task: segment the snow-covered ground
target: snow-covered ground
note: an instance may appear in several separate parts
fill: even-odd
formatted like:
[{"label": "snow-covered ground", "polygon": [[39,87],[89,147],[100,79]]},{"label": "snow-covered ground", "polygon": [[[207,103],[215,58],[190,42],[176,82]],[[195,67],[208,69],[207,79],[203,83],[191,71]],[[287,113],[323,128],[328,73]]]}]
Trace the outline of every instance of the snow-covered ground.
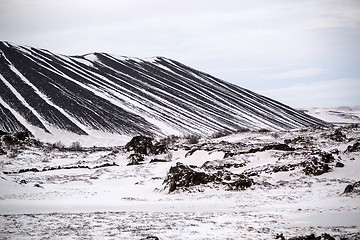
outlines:
[{"label": "snow-covered ground", "polygon": [[323,120],[334,124],[342,124],[359,123],[360,121],[360,106],[351,107],[347,107],[343,106],[344,107],[330,108],[315,108],[305,109],[304,112],[312,116]]},{"label": "snow-covered ground", "polygon": [[[0,156],[0,239],[142,239],[153,235],[161,239],[274,239],[282,234],[286,239],[297,236],[329,234],[336,238],[360,239],[360,190],[355,186],[352,192],[343,194],[346,187],[360,181],[360,151],[348,151],[348,146],[355,146],[360,140],[360,127],[347,125],[342,127],[305,129],[277,132],[241,132],[219,138],[201,139],[198,144],[188,144],[182,139],[170,146],[167,153],[146,155],[140,165],[128,165],[131,152],[122,147],[87,149],[83,151],[71,151],[25,145],[21,147],[2,147],[7,153]],[[214,182],[186,187],[179,187],[169,194],[169,187],[164,183],[169,171],[179,161],[200,172],[230,172],[234,174],[244,174],[253,180],[253,184],[244,190],[229,191],[225,185]],[[306,174],[306,168],[316,172],[316,167],[323,167],[326,161],[329,168],[318,174]],[[210,165],[221,166],[214,171],[203,167],[208,160]],[[167,162],[150,162],[155,159],[161,159]],[[273,146],[292,147],[286,150]],[[320,160],[320,166],[313,166],[317,163],[314,159]],[[321,160],[324,156],[331,157],[327,160]]]}]

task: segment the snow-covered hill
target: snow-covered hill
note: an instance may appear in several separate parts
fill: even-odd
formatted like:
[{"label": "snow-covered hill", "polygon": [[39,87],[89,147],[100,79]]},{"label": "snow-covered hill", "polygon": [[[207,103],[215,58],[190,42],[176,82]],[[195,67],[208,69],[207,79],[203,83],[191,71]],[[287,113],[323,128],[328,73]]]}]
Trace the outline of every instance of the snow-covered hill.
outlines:
[{"label": "snow-covered hill", "polygon": [[54,54],[46,50],[0,42],[0,130],[10,132],[27,130],[37,137],[44,140],[58,139],[64,136],[84,136],[99,137],[106,133],[109,140],[111,134],[132,136],[138,134],[149,135],[188,134],[209,135],[222,129],[235,130],[243,128],[256,129],[286,129],[326,123],[299,111],[295,110],[278,102],[224,81],[184,65],[176,61],[162,57],[146,59],[119,57],[104,53],[94,53],[81,56],[67,56]]}]

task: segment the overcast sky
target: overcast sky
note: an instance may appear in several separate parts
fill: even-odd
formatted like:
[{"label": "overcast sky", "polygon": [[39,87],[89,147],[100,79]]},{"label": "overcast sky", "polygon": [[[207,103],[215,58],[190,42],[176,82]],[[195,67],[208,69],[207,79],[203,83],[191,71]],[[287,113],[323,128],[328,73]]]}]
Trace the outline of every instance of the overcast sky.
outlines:
[{"label": "overcast sky", "polygon": [[0,0],[0,40],[47,49],[53,52],[69,55],[80,55],[91,52],[105,52],[119,55],[140,57],[163,56],[171,58],[225,80],[280,101],[293,107],[331,107],[344,105],[351,106],[360,105],[360,0],[354,0],[313,0],[309,1],[303,0],[258,1],[254,0],[214,0],[101,0]]}]

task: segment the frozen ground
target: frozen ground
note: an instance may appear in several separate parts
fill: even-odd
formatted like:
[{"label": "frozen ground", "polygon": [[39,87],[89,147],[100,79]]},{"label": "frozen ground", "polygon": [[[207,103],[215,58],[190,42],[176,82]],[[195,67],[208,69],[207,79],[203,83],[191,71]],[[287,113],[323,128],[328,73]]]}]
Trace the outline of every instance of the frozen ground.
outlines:
[{"label": "frozen ground", "polygon": [[[360,181],[360,152],[355,146],[360,140],[360,128],[354,125],[341,127],[318,129],[302,129],[280,132],[241,132],[219,138],[201,139],[198,144],[187,144],[183,138],[170,145],[167,153],[146,155],[140,165],[128,165],[130,153],[123,147],[101,148],[75,151],[52,149],[48,146],[2,146],[7,153],[0,156],[0,239],[142,239],[153,235],[161,239],[273,239],[281,235],[287,239],[292,237],[327,233],[336,238],[360,239],[360,190],[355,183]],[[163,184],[171,167],[177,163],[181,162],[200,172],[228,171],[232,174],[243,174],[252,179],[253,185],[243,190],[231,191],[222,183],[212,182],[191,186],[179,186],[169,194],[169,185]],[[348,185],[355,186],[352,192],[342,194]],[[211,170],[203,167],[208,160],[208,165],[218,167]],[[150,162],[155,159],[167,160],[164,162]],[[290,149],[282,149],[286,145]]]},{"label": "frozen ground", "polygon": [[344,107],[330,108],[312,108],[303,110],[307,113],[307,114],[334,124],[340,124],[359,123],[360,121],[360,106],[352,107],[348,107],[342,106]]}]

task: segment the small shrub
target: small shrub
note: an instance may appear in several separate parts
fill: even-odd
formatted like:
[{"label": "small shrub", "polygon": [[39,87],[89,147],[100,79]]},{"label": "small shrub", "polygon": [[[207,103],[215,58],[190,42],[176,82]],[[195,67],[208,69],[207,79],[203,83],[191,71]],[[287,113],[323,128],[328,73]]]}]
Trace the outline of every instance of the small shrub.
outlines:
[{"label": "small shrub", "polygon": [[77,142],[72,142],[69,148],[70,150],[77,151],[81,151],[82,149],[80,142],[76,141]]},{"label": "small shrub", "polygon": [[52,148],[60,150],[64,150],[65,149],[65,145],[60,141],[58,141],[52,144]]},{"label": "small shrub", "polygon": [[274,139],[278,139],[280,136],[279,132],[275,132],[271,134]]}]

